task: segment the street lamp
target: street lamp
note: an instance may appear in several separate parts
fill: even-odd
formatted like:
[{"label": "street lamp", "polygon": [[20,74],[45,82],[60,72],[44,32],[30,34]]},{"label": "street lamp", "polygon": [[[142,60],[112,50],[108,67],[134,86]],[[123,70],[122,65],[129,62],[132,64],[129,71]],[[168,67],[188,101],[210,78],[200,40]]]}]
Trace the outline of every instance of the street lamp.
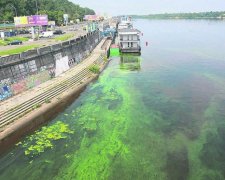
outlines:
[{"label": "street lamp", "polygon": [[38,16],[38,5],[37,0],[35,0],[36,4],[37,14]]}]

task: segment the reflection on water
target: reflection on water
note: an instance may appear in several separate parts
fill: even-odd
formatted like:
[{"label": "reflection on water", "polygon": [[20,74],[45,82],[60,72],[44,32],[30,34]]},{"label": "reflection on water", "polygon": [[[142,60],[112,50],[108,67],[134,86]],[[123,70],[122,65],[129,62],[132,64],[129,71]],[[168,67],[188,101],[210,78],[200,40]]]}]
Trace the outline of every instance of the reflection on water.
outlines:
[{"label": "reflection on water", "polygon": [[[51,179],[125,179],[177,180],[220,180],[225,179],[225,65],[224,59],[225,55],[225,21],[193,21],[183,20],[159,21],[137,20],[135,26],[140,28],[144,35],[141,56],[123,56],[113,58],[109,65],[97,81],[90,85],[73,104],[49,124],[32,135],[27,137],[11,151],[7,154],[0,158],[0,179]],[[144,46],[145,41],[150,42],[148,47]]]},{"label": "reflection on water", "polygon": [[133,54],[135,55],[130,54],[126,55],[125,55],[126,54],[120,56],[120,69],[124,70],[137,71],[141,70],[141,57],[138,55]]}]

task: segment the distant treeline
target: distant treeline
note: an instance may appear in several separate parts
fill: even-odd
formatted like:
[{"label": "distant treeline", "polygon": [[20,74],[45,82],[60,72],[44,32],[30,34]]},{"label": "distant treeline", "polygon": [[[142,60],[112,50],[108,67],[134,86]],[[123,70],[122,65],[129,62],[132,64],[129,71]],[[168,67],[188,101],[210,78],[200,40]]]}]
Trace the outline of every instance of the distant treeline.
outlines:
[{"label": "distant treeline", "polygon": [[24,16],[35,15],[38,10],[38,14],[47,14],[49,18],[49,20],[55,20],[57,24],[61,24],[63,21],[63,14],[69,14],[70,21],[71,20],[82,19],[84,15],[88,15],[89,14],[93,15],[95,14],[94,10],[87,8],[83,8],[78,5],[71,2],[67,0],[0,0],[0,23],[7,21],[12,22],[13,22],[13,17],[18,16]]},{"label": "distant treeline", "polygon": [[131,17],[136,18],[140,18],[157,19],[220,19],[224,18],[225,20],[225,11],[221,12],[208,12],[192,13],[170,13],[158,14],[142,15],[134,15]]}]

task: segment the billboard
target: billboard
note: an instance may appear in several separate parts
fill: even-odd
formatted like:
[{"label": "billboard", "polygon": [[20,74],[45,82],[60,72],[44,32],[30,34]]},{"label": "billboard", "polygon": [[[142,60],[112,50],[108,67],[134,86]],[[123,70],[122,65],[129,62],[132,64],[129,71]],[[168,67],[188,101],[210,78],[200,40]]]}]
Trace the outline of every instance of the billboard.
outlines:
[{"label": "billboard", "polygon": [[48,16],[46,15],[35,15],[31,16],[28,16],[28,24],[32,26],[32,25],[35,26],[41,26],[48,25]]},{"label": "billboard", "polygon": [[20,17],[14,17],[14,22],[16,27],[27,26],[28,24],[28,17],[27,16],[24,16]]},{"label": "billboard", "polygon": [[48,16],[46,15],[34,15],[32,16],[26,16],[18,17],[14,17],[14,22],[16,27],[32,26],[39,26],[48,25]]},{"label": "billboard", "polygon": [[69,16],[68,14],[63,14],[64,22],[64,24],[68,25],[66,24],[68,24]]},{"label": "billboard", "polygon": [[84,18],[84,20],[91,21],[96,21],[100,20],[100,16],[96,15],[85,15]]}]

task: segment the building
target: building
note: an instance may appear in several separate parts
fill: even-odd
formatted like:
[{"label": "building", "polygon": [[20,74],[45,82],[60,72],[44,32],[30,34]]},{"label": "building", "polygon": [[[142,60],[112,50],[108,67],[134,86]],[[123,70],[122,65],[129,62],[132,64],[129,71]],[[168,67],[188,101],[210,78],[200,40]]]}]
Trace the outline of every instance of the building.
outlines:
[{"label": "building", "polygon": [[118,38],[119,42],[120,52],[125,53],[140,53],[141,49],[140,44],[140,31],[136,29],[132,29],[126,28],[127,29],[122,29],[118,30]]}]

